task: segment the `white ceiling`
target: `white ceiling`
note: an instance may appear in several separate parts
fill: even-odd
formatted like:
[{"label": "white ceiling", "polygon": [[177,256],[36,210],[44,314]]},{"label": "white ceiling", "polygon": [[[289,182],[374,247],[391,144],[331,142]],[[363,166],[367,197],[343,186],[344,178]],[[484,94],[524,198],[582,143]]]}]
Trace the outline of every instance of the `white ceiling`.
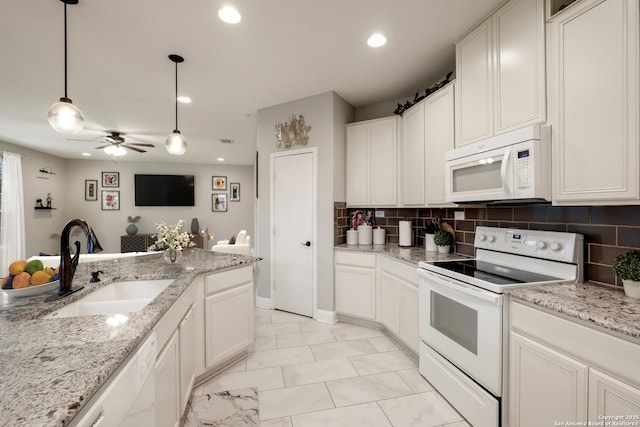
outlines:
[{"label": "white ceiling", "polygon": [[[332,90],[357,108],[421,92],[454,68],[454,43],[505,0],[230,0],[79,0],[79,5],[68,5],[68,95],[85,115],[85,129],[73,136],[58,134],[47,124],[47,108],[64,95],[63,28],[63,3],[59,0],[15,0],[4,2],[0,20],[0,140],[65,158],[80,159],[82,152],[92,152],[92,159],[109,159],[108,155],[95,148],[106,130],[123,131],[128,142],[154,143],[155,147],[143,154],[131,152],[117,161],[172,161],[194,163],[215,163],[217,157],[224,157],[227,164],[252,164],[255,157],[256,110]],[[166,57],[174,52],[186,58],[178,67],[179,93],[192,97],[192,104],[179,104],[179,128],[188,140],[188,152],[182,157],[168,155],[163,141],[174,128],[175,65]],[[225,24],[216,17],[219,7],[232,3],[243,15],[238,25]],[[389,42],[379,50],[367,47],[366,40],[375,30],[385,33]],[[235,140],[233,145],[220,144],[221,137]],[[70,141],[66,138],[90,139],[95,141]]]}]

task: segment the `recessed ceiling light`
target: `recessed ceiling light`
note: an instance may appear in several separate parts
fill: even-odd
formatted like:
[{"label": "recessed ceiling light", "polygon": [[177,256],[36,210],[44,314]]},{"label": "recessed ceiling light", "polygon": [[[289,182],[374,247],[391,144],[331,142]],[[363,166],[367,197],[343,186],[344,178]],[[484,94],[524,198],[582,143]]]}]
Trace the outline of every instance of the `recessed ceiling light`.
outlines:
[{"label": "recessed ceiling light", "polygon": [[86,152],[81,153],[82,156],[91,156],[91,154]]},{"label": "recessed ceiling light", "polygon": [[371,35],[367,41],[367,44],[371,47],[380,47],[386,44],[387,40],[387,39],[383,34],[379,33],[375,33]]},{"label": "recessed ceiling light", "polygon": [[224,158],[220,157],[216,159],[218,160],[216,161],[223,162],[226,160]]},{"label": "recessed ceiling light", "polygon": [[191,103],[192,101],[190,97],[186,96],[178,96],[177,100],[182,103]]},{"label": "recessed ceiling light", "polygon": [[231,6],[225,6],[218,11],[218,15],[221,20],[227,23],[231,24],[235,24],[241,22],[241,16],[237,9]]}]

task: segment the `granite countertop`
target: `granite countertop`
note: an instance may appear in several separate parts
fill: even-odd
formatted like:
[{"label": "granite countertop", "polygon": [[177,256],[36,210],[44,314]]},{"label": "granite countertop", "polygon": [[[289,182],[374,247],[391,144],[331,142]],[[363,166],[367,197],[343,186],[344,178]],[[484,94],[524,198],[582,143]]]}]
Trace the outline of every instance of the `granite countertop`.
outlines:
[{"label": "granite countertop", "polygon": [[[171,265],[165,262],[161,253],[78,264],[73,282],[74,286],[86,286],[83,290],[55,302],[44,302],[45,297],[56,292],[20,298],[0,303],[0,424],[7,426],[41,426],[66,425],[137,346],[188,287],[196,275],[244,266],[260,260],[261,258],[221,253],[191,248],[184,251],[180,263]],[[127,321],[119,325],[106,324],[107,315],[51,319],[42,318],[47,314],[115,280],[176,279],[173,283],[141,311],[127,314]],[[90,272],[102,269],[101,282],[89,284]]]},{"label": "granite countertop", "polygon": [[544,285],[506,291],[512,297],[524,301],[539,307],[571,317],[588,326],[613,332],[640,344],[640,299],[628,298],[622,290],[615,287],[588,283],[572,284]]},{"label": "granite countertop", "polygon": [[369,252],[378,253],[408,263],[412,264],[417,266],[418,262],[423,261],[452,260],[457,259],[470,258],[467,256],[453,253],[445,254],[441,254],[436,252],[426,251],[424,247],[401,247],[397,244],[375,245],[351,245],[342,244],[334,246],[335,250],[359,252]]}]

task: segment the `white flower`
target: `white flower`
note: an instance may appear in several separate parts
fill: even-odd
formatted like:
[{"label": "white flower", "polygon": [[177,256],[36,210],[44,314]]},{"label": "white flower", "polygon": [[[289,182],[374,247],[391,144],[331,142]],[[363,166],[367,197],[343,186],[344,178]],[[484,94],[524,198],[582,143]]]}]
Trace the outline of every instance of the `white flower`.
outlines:
[{"label": "white flower", "polygon": [[183,220],[179,220],[177,224],[173,225],[166,225],[164,221],[160,223],[156,223],[157,234],[153,235],[156,239],[155,243],[149,246],[148,250],[163,250],[167,249],[180,250],[187,247],[196,246],[191,240],[193,236],[187,232],[181,232],[184,222]]}]

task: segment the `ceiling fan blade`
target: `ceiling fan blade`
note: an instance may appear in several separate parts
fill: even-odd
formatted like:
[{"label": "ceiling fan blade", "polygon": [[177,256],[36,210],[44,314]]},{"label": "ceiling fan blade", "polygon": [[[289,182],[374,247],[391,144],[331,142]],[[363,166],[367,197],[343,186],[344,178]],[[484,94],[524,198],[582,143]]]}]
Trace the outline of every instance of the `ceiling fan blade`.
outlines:
[{"label": "ceiling fan blade", "polygon": [[146,152],[146,150],[143,150],[132,146],[127,144],[122,144],[121,146],[131,150],[136,151],[142,153]]},{"label": "ceiling fan blade", "polygon": [[107,145],[97,146],[99,147],[94,147],[94,149],[103,149],[112,145],[113,144],[105,144]]},{"label": "ceiling fan blade", "polygon": [[72,141],[87,141],[91,142],[94,141],[98,141],[99,139],[100,138],[88,139],[79,139],[67,138],[67,140]]},{"label": "ceiling fan blade", "polygon": [[129,145],[133,146],[137,146],[150,147],[154,148],[156,147],[152,144],[142,143],[126,143]]}]

